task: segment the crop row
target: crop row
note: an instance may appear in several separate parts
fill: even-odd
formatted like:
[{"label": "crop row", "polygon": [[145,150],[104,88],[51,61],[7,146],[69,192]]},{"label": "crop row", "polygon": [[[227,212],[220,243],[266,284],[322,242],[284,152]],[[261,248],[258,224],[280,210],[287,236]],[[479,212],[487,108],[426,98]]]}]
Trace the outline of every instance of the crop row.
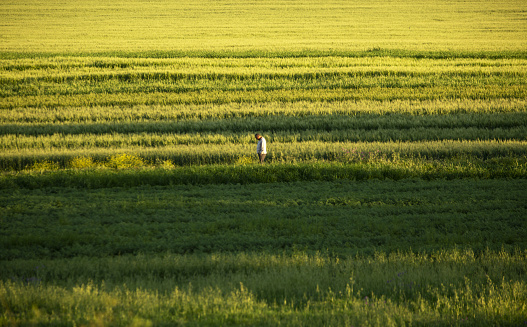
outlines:
[{"label": "crop row", "polygon": [[308,58],[275,60],[263,59],[241,59],[219,60],[189,58],[177,61],[147,61],[138,66],[131,65],[126,68],[104,68],[104,64],[112,66],[115,59],[106,59],[94,65],[89,64],[85,67],[70,66],[67,59],[53,61],[57,66],[53,69],[26,69],[14,70],[12,65],[19,66],[17,61],[4,60],[0,62],[0,81],[2,85],[2,96],[9,96],[15,93],[28,95],[53,93],[60,92],[64,94],[96,92],[101,89],[118,92],[143,90],[148,87],[162,88],[168,91],[181,92],[213,87],[225,90],[236,90],[244,86],[249,89],[274,89],[282,85],[283,88],[337,88],[347,88],[370,87],[374,85],[382,85],[386,87],[431,86],[453,85],[464,86],[492,84],[506,85],[522,83],[527,72],[527,61],[519,60],[475,61],[459,60],[422,60],[391,58],[359,59],[341,58]]},{"label": "crop row", "polygon": [[408,115],[437,115],[467,113],[478,113],[483,114],[496,113],[527,112],[527,103],[526,99],[502,98],[489,100],[449,99],[427,101],[407,100],[377,101],[366,100],[354,101],[311,102],[301,101],[291,103],[275,102],[253,103],[230,103],[219,105],[171,105],[167,106],[157,105],[112,106],[68,107],[42,108],[25,108],[19,107],[6,110],[0,110],[0,120],[3,124],[14,123],[41,123],[132,122],[196,119],[220,119],[254,117],[285,116],[301,117],[317,115],[345,115],[354,116],[362,114],[383,115],[403,114]]},{"label": "crop row", "polygon": [[425,78],[407,78],[391,77],[365,78],[345,77],[339,76],[328,78],[323,77],[312,80],[298,80],[282,78],[270,79],[262,79],[210,80],[211,79],[162,81],[154,80],[123,81],[113,80],[100,82],[96,81],[62,82],[27,82],[21,83],[17,82],[3,83],[0,96],[5,97],[40,96],[53,95],[57,96],[98,94],[102,95],[115,94],[124,95],[138,93],[166,93],[183,94],[188,92],[211,91],[228,92],[254,91],[307,90],[340,90],[344,92],[373,88],[390,89],[457,87],[458,88],[487,88],[492,89],[502,87],[511,88],[524,86],[527,75],[513,78],[457,78],[453,76],[448,76],[440,78],[433,76],[429,76]]},{"label": "crop row", "polygon": [[344,73],[303,72],[291,75],[277,74],[242,74],[238,73],[222,74],[216,72],[203,75],[173,74],[164,72],[157,74],[151,72],[145,73],[101,74],[82,76],[37,79],[33,78],[17,79],[0,78],[1,87],[0,92],[1,97],[20,96],[55,95],[133,93],[144,92],[162,92],[183,93],[203,90],[236,91],[251,91],[258,90],[271,91],[284,89],[289,90],[298,90],[335,89],[350,90],[379,87],[384,88],[464,87],[499,87],[525,86],[525,79],[527,75],[514,71],[507,74],[479,74],[428,73],[415,76],[408,74],[395,74],[388,72],[376,71],[368,74],[363,74],[356,72]]},{"label": "crop row", "polygon": [[[213,145],[250,144],[254,143],[254,134],[249,132],[224,132],[212,133],[208,132],[194,133],[148,133],[144,132],[131,134],[114,132],[106,134],[94,134],[90,133],[76,134],[64,134],[60,133],[39,135],[21,135],[9,134],[0,137],[0,149],[6,151],[28,149],[82,149],[86,150],[98,148],[162,147],[180,145]],[[314,141],[323,142],[383,142],[395,140],[401,142],[417,142],[441,140],[504,140],[527,140],[524,126],[505,129],[492,129],[471,127],[467,128],[460,127],[447,129],[443,128],[421,127],[401,130],[396,128],[377,130],[366,130],[362,129],[329,131],[312,130],[298,131],[286,131],[266,132],[265,136],[271,149],[275,143],[290,143]]]},{"label": "crop row", "polygon": [[[46,123],[21,123],[3,124],[0,128],[0,135],[30,135],[75,134],[137,133],[218,133],[264,131],[271,133],[281,131],[295,132],[310,131],[330,132],[343,131],[376,131],[381,132],[386,129],[397,129],[401,135],[413,135],[407,130],[432,128],[437,130],[444,129],[469,128],[484,129],[498,129],[505,130],[525,127],[527,123],[527,114],[523,112],[513,113],[466,114],[421,116],[403,115],[359,115],[355,116],[345,115],[332,115],[296,117],[276,115],[267,117],[254,117],[223,119],[196,119],[173,121],[168,120],[160,121],[130,122]],[[416,133],[415,137],[419,138]]]},{"label": "crop row", "polygon": [[[323,141],[313,142],[308,141],[299,143],[274,143],[268,154],[267,161],[273,162],[333,161],[346,163],[353,162],[393,162],[403,158],[414,158],[419,161],[438,160],[444,160],[448,163],[457,158],[466,158],[477,162],[502,158],[507,158],[508,165],[520,165],[525,158],[526,141],[441,141],[419,142],[366,142],[362,143],[346,142],[338,142],[332,143]],[[1,170],[20,170],[33,167],[38,167],[38,163],[50,161],[59,167],[69,167],[72,159],[87,157],[95,161],[106,161],[109,157],[125,153],[132,154],[152,163],[156,163],[168,160],[173,164],[180,166],[215,164],[231,164],[247,160],[254,163],[255,147],[251,144],[226,144],[179,145],[160,147],[126,147],[122,146],[109,148],[100,147],[72,149],[63,147],[51,149],[45,148],[35,148],[4,151],[0,156]]]},{"label": "crop row", "polygon": [[[101,84],[110,89],[118,87],[114,83],[128,83],[120,88],[131,85],[140,88],[144,82],[160,82],[160,86],[171,87],[175,90],[199,88],[213,83],[222,88],[234,88],[243,83],[251,87],[257,86],[271,88],[281,84],[288,88],[301,86],[309,88],[314,88],[318,86],[333,87],[365,87],[375,84],[381,84],[387,87],[392,87],[453,84],[462,86],[466,85],[489,84],[520,84],[527,73],[512,67],[508,72],[482,72],[478,71],[460,72],[432,72],[428,71],[424,72],[395,72],[380,69],[369,71],[333,72],[321,69],[316,71],[302,70],[295,72],[234,72],[224,73],[215,71],[204,73],[174,72],[122,72],[110,73],[102,72],[92,73],[51,76],[38,76],[32,77],[29,73],[19,78],[13,78],[0,74],[0,81],[7,90],[25,91],[31,96],[31,84],[41,84],[47,87],[58,84],[55,88],[60,91],[59,85],[63,87],[64,92],[71,91],[65,87],[69,84],[79,87],[80,91],[85,91],[94,88],[94,83]],[[10,95],[4,92],[3,96]],[[52,88],[50,92],[56,91]]]},{"label": "crop row", "polygon": [[[527,158],[494,158],[484,161],[468,157],[450,160],[439,160],[431,161],[416,159],[399,159],[390,162],[386,161],[367,163],[361,162],[343,163],[333,162],[281,163],[261,166],[257,164],[213,165],[175,167],[168,162],[163,162],[157,167],[131,167],[122,159],[131,156],[118,155],[110,157],[110,162],[127,167],[114,169],[94,165],[90,162],[91,168],[58,169],[54,163],[42,162],[27,171],[4,173],[0,175],[0,188],[9,192],[20,189],[74,188],[98,189],[105,188],[146,186],[238,184],[242,185],[268,183],[280,183],[276,187],[281,188],[282,183],[318,181],[338,182],[390,180],[419,180],[423,181],[465,179],[493,179],[524,180],[527,173]],[[89,162],[84,158],[80,158],[79,162]]]},{"label": "crop row", "polygon": [[453,86],[433,87],[386,88],[375,86],[370,88],[348,89],[337,88],[325,89],[289,89],[236,91],[208,90],[192,91],[181,93],[163,92],[159,91],[151,92],[123,93],[99,93],[61,95],[9,96],[0,99],[0,109],[11,109],[23,107],[51,108],[56,107],[112,106],[151,105],[206,104],[247,103],[275,102],[316,101],[373,100],[377,101],[408,100],[450,100],[455,99],[468,100],[493,100],[506,98],[523,99],[527,98],[527,88],[520,85],[489,85],[461,87]]},{"label": "crop row", "polygon": [[[264,56],[254,57],[209,58],[205,56],[176,58],[170,59],[155,59],[155,55],[148,58],[104,57],[97,56],[81,57],[69,57],[53,56],[49,58],[45,56],[36,55],[30,59],[12,59],[0,57],[0,70],[2,78],[18,78],[48,76],[74,76],[87,73],[100,74],[105,72],[109,74],[116,74],[125,72],[134,73],[162,73],[179,72],[183,74],[210,73],[235,73],[239,74],[264,73],[292,74],[310,72],[350,72],[365,73],[383,72],[387,74],[394,73],[475,73],[510,73],[515,74],[527,71],[527,62],[525,58],[519,59],[470,59],[456,58],[454,52],[447,58],[416,59],[410,56],[384,55],[374,52],[365,57],[354,57],[361,52],[351,52],[346,56],[312,56],[299,53],[292,53],[290,57],[268,58]],[[210,54],[221,55],[221,51]]]},{"label": "crop row", "polygon": [[[80,50],[74,52],[28,51],[0,51],[0,63],[4,70],[45,69],[68,65],[75,67],[124,68],[151,65],[156,66],[163,62],[169,63],[174,59],[187,59],[191,58],[210,59],[280,59],[319,58],[323,60],[327,58],[338,58],[367,59],[390,58],[426,60],[473,60],[488,61],[511,60],[527,60],[527,52],[521,49],[507,49],[497,50],[469,49],[444,51],[435,49],[391,49],[378,47],[365,49],[341,50],[318,49],[264,50],[258,49],[246,50],[236,49],[228,50],[224,49],[220,50],[203,49],[199,50],[133,50],[93,51],[88,52]],[[8,59],[12,63],[5,63]],[[59,66],[56,61],[62,62]],[[483,66],[489,65],[484,62]]]}]

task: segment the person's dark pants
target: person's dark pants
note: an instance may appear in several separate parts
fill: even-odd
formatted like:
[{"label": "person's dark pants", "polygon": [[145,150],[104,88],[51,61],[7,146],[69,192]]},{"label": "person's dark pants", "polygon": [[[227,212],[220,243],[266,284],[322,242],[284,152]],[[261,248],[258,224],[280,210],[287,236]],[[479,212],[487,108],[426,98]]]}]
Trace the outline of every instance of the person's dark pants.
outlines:
[{"label": "person's dark pants", "polygon": [[266,155],[267,154],[263,154],[259,153],[258,155],[259,157],[260,163],[263,163],[265,159]]}]

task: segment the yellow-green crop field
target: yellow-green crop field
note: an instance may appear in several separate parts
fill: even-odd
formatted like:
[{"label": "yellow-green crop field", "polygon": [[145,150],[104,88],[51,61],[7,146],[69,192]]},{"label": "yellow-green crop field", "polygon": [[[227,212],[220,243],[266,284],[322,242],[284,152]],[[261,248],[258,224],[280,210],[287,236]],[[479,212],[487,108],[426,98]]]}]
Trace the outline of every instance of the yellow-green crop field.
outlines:
[{"label": "yellow-green crop field", "polygon": [[296,1],[290,0],[234,1],[230,0],[176,1],[117,0],[113,1],[87,0],[73,2],[30,0],[3,0],[2,5],[2,51],[59,53],[66,52],[113,52],[204,51],[208,52],[253,51],[293,51],[316,50],[324,52],[329,50],[360,51],[374,48],[423,51],[524,51],[526,44],[525,2],[521,0],[507,0],[503,1],[483,0],[474,1],[404,0],[368,0],[348,1],[338,0],[318,1],[314,0]]},{"label": "yellow-green crop field", "polygon": [[[109,1],[7,0],[0,2],[0,326],[278,326],[525,326],[527,317],[527,1],[344,0],[180,1],[156,0]],[[266,137],[268,152],[264,165],[257,163],[255,132]]]}]

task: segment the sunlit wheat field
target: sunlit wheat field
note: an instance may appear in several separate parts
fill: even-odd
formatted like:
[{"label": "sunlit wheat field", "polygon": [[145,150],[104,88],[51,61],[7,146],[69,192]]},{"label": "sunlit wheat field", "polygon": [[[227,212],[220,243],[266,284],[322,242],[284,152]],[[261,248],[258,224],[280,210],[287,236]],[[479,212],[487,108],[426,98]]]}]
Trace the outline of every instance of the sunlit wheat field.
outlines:
[{"label": "sunlit wheat field", "polygon": [[[527,326],[527,1],[341,1],[164,1],[77,1],[7,0],[0,3],[0,326],[459,326]],[[266,137],[268,153],[263,165],[257,161],[255,132]]]},{"label": "sunlit wheat field", "polygon": [[11,52],[102,52],[128,51],[132,52],[155,51],[255,51],[347,50],[361,50],[376,48],[449,51],[453,50],[480,51],[524,50],[526,45],[525,1],[520,0],[492,1],[487,0],[471,1],[397,0],[388,2],[380,0],[368,1],[344,1],[340,0],[318,1],[279,1],[275,0],[253,1],[138,1],[111,1],[89,0],[73,2],[28,0],[20,1],[2,1],[2,48]]}]

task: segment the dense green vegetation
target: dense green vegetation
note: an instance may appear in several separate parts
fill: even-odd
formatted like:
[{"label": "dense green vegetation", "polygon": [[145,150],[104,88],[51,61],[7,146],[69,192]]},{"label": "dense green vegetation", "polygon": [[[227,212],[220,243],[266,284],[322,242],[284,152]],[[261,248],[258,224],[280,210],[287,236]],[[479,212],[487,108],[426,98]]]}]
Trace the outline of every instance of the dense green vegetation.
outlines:
[{"label": "dense green vegetation", "polygon": [[458,179],[450,181],[437,180],[306,182],[234,185],[183,185],[98,188],[94,189],[62,187],[60,182],[51,187],[3,189],[2,227],[10,233],[2,235],[2,264],[0,288],[3,310],[2,322],[86,324],[93,323],[116,325],[183,324],[330,325],[470,325],[475,326],[520,325],[525,322],[527,291],[524,279],[527,273],[525,179],[496,179],[484,180]]},{"label": "dense green vegetation", "polygon": [[[433,0],[357,1],[128,1],[5,0],[0,5],[0,297],[0,326],[154,326],[252,325],[273,326],[522,326],[527,324],[527,32],[525,1],[437,1]],[[265,135],[269,151],[264,165],[256,164],[255,132]]]},{"label": "dense green vegetation", "polygon": [[147,253],[252,252],[263,251],[277,253],[294,248],[313,252],[327,250],[341,258],[358,254],[372,254],[376,251],[405,253],[418,244],[418,251],[434,251],[457,248],[470,249],[477,253],[490,249],[496,251],[526,248],[526,222],[517,218],[526,216],[525,194],[526,180],[479,180],[425,181],[424,180],[378,181],[296,182],[288,184],[204,185],[143,186],[94,189],[55,187],[34,190],[19,188],[15,193],[4,189],[4,227],[10,233],[2,235],[2,260],[21,258],[27,259],[73,257],[82,255],[102,257],[130,253]]},{"label": "dense green vegetation", "polygon": [[429,326],[520,326],[525,324],[525,302],[527,291],[525,287],[526,255],[521,252],[512,254],[489,251],[476,255],[470,251],[438,251],[429,255],[394,253],[390,255],[378,254],[367,259],[359,258],[340,260],[325,253],[309,255],[299,252],[289,255],[264,253],[252,254],[236,254],[228,253],[193,255],[166,254],[155,256],[145,255],[97,259],[78,257],[72,259],[15,261],[3,272],[11,278],[0,282],[4,313],[2,323],[7,324],[15,320],[31,323],[51,324],[150,325],[249,325],[274,326],[280,324],[298,326],[313,325],[370,326],[408,325]]}]

